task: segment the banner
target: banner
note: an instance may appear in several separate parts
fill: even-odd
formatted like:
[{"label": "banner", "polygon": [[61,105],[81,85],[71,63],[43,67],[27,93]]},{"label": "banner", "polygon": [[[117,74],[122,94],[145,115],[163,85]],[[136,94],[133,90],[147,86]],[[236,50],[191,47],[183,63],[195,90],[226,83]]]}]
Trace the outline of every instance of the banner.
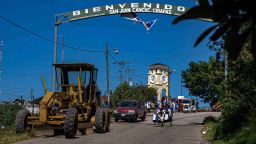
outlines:
[{"label": "banner", "polygon": [[116,14],[131,13],[131,12],[138,13],[153,13],[160,14],[173,15],[178,16],[183,14],[189,9],[183,6],[175,6],[170,4],[150,3],[123,3],[121,4],[116,4],[100,6],[93,7],[80,10],[76,10],[69,13],[69,18],[71,21],[89,18],[101,16],[112,15]]}]

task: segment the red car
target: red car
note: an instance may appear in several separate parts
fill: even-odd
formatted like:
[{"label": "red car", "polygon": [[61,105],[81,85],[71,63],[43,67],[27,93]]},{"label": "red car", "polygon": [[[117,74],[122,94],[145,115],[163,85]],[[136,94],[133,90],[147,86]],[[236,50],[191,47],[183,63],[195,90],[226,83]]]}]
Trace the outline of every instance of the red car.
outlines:
[{"label": "red car", "polygon": [[117,122],[119,120],[129,120],[135,122],[136,122],[139,117],[143,122],[146,118],[146,109],[139,101],[133,100],[123,100],[125,101],[121,101],[116,109],[115,109],[113,114],[115,118],[115,122]]}]

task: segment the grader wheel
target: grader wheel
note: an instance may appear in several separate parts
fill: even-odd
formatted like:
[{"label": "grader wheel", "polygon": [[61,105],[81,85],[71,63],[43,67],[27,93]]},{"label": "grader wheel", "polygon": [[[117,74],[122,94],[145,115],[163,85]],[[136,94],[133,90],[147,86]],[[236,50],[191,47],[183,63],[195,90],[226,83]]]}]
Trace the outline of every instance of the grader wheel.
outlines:
[{"label": "grader wheel", "polygon": [[110,114],[107,110],[105,113],[105,122],[106,128],[106,132],[109,132],[110,130]]},{"label": "grader wheel", "polygon": [[27,109],[22,109],[20,110],[19,110],[16,116],[15,124],[16,126],[16,132],[17,134],[26,132],[26,131],[31,129],[32,127],[32,126],[27,124],[28,120],[27,122],[27,117],[32,115],[30,113]]},{"label": "grader wheel", "polygon": [[94,131],[97,133],[105,133],[107,130],[107,126],[106,121],[107,121],[105,113],[103,109],[102,108],[98,108],[96,111],[95,116],[96,120],[95,124],[96,128]]},{"label": "grader wheel", "polygon": [[74,138],[76,134],[78,127],[78,117],[77,110],[74,108],[69,108],[66,113],[64,121],[64,133],[66,138]]}]

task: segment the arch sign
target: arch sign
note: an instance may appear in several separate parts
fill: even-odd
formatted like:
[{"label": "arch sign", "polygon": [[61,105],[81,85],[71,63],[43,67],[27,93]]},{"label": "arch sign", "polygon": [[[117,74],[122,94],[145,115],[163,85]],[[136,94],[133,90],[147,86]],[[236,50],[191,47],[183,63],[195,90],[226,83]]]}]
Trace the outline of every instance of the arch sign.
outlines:
[{"label": "arch sign", "polygon": [[[153,3],[123,3],[119,4],[111,4],[102,6],[98,6],[90,8],[86,8],[81,10],[77,10],[70,12],[55,15],[55,27],[54,34],[55,32],[54,39],[54,64],[56,64],[57,60],[57,54],[58,36],[58,26],[61,24],[78,20],[96,17],[101,16],[130,13],[154,13],[159,14],[174,15],[178,16],[183,14],[190,8],[187,8],[183,6],[177,6],[169,4]],[[53,76],[53,91],[54,91],[56,83],[56,77],[55,73],[56,69],[54,65]]]},{"label": "arch sign", "polygon": [[150,3],[124,3],[120,4],[116,4],[100,6],[93,7],[80,10],[76,10],[69,13],[69,20],[71,21],[83,19],[96,17],[101,16],[112,15],[116,14],[129,13],[154,13],[159,14],[174,15],[178,16],[183,14],[190,8],[187,8],[183,6],[175,6],[170,4]]}]

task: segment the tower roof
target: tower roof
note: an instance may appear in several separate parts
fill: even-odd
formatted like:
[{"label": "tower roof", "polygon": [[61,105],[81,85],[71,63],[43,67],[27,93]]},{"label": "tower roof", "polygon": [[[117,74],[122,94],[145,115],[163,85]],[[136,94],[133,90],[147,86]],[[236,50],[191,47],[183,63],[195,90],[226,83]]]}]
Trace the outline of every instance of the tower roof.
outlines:
[{"label": "tower roof", "polygon": [[154,64],[149,65],[149,69],[159,69],[169,71],[170,68],[168,68],[170,67],[161,63],[156,63]]}]

